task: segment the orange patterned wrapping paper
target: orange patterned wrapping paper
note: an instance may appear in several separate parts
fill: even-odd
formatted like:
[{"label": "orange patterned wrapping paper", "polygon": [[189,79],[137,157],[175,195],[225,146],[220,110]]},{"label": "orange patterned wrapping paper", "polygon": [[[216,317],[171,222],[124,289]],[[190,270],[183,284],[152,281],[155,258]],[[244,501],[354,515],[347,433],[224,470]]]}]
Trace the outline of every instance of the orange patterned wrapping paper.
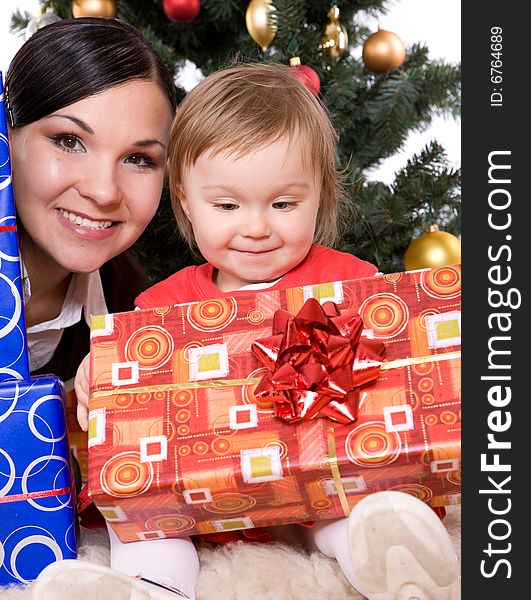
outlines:
[{"label": "orange patterned wrapping paper", "polygon": [[[93,317],[91,351],[91,393],[89,427],[89,487],[93,500],[123,542],[198,534],[293,522],[343,517],[365,495],[388,488],[408,492],[435,506],[460,502],[460,330],[460,265],[451,266],[306,287],[176,306]],[[376,383],[364,389],[358,421],[350,425],[338,425],[321,418],[292,425],[272,416],[272,405],[255,400],[253,390],[265,371],[250,350],[253,340],[270,335],[273,313],[281,307],[295,315],[308,297],[334,301],[343,312],[360,312],[368,335],[382,340],[386,346],[386,359]]]}]

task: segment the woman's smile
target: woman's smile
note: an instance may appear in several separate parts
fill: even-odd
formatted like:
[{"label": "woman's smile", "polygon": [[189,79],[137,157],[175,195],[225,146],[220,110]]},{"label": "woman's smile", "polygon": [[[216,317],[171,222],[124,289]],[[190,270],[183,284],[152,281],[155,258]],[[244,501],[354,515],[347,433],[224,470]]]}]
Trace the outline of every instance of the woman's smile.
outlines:
[{"label": "woman's smile", "polygon": [[70,212],[64,209],[59,208],[60,213],[70,221],[75,224],[84,227],[92,229],[106,229],[110,227],[114,224],[113,221],[107,220],[103,220],[91,219],[81,215],[75,212]]},{"label": "woman's smile", "polygon": [[86,240],[103,240],[109,238],[117,232],[117,227],[120,223],[119,221],[101,220],[94,220],[78,214],[61,209],[57,209],[58,220],[68,232],[73,234]]}]

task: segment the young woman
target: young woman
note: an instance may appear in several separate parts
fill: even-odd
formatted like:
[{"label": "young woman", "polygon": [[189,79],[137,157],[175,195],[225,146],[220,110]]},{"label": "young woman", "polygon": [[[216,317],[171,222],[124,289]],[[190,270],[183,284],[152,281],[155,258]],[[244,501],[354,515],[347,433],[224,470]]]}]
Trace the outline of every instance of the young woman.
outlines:
[{"label": "young woman", "polygon": [[169,126],[176,107],[173,79],[146,38],[134,27],[114,19],[81,18],[60,21],[40,29],[21,47],[9,66],[5,86],[14,192],[18,218],[19,239],[23,265],[30,366],[32,373],[53,372],[66,381],[74,377],[79,363],[89,349],[89,331],[86,321],[90,315],[131,309],[136,295],[148,285],[148,281],[125,251],[137,240],[155,213],[159,203],[164,177]]},{"label": "young woman", "polygon": [[[11,62],[5,80],[4,92],[8,121],[12,172],[22,264],[29,359],[32,374],[54,373],[64,381],[68,394],[80,362],[89,350],[89,315],[131,310],[136,295],[150,284],[138,265],[125,252],[140,236],[157,210],[164,179],[169,125],[176,109],[175,87],[171,76],[146,38],[132,26],[114,19],[84,18],[60,21],[38,30],[21,48]],[[72,440],[83,448],[85,437],[79,431],[72,431]],[[77,487],[81,485],[81,472],[76,468]]]}]

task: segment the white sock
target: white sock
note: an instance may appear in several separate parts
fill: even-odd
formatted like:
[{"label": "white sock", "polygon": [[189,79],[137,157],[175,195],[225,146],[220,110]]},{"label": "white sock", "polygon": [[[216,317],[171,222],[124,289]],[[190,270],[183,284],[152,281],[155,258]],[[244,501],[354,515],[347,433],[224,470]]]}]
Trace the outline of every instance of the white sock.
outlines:
[{"label": "white sock", "polygon": [[176,588],[184,593],[193,600],[196,596],[194,591],[199,569],[199,562],[197,552],[190,538],[167,538],[126,543],[122,543],[111,528],[107,524],[110,540],[110,547],[111,567],[133,577],[139,577],[168,586]]},{"label": "white sock", "polygon": [[361,593],[363,593],[363,589],[354,572],[352,565],[348,548],[348,519],[344,518],[332,521],[322,521],[318,522],[311,528],[307,528],[307,534],[316,547],[324,554],[329,557],[336,559],[344,574],[353,587]]}]

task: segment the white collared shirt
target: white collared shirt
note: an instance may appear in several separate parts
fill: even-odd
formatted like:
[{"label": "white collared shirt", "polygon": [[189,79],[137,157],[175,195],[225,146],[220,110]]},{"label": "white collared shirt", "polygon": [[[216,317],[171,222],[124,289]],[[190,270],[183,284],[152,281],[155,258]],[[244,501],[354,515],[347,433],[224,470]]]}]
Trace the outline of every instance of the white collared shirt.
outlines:
[{"label": "white collared shirt", "polygon": [[[56,349],[66,328],[76,324],[84,317],[86,322],[90,325],[90,315],[106,314],[108,310],[105,301],[99,270],[88,274],[73,274],[59,315],[53,319],[27,328],[27,337],[30,367],[30,371],[36,370],[48,363]],[[26,304],[31,296],[31,286],[24,264],[22,264],[24,297]]]}]

